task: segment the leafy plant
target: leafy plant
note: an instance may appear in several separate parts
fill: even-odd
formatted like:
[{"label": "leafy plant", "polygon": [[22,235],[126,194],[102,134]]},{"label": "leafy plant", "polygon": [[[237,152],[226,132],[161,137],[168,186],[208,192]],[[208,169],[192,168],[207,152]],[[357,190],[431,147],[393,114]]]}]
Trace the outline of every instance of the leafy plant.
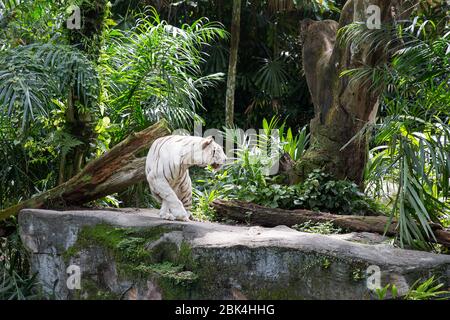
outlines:
[{"label": "leafy plant", "polygon": [[383,210],[380,205],[363,194],[359,189],[357,185],[349,181],[334,181],[330,175],[317,169],[308,175],[307,179],[297,187],[297,198],[293,201],[296,207],[333,212],[334,213],[362,215],[367,215],[374,214]]},{"label": "leafy plant", "polygon": [[394,299],[400,298],[406,300],[450,300],[450,292],[446,290],[439,290],[445,285],[441,283],[438,283],[434,276],[426,280],[421,282],[421,279],[417,280],[409,289],[407,293],[400,297],[398,293],[398,290],[395,284],[389,284],[382,288],[376,290],[377,299],[382,300],[386,299],[387,295],[389,289],[391,289],[391,297]]},{"label": "leafy plant", "polygon": [[202,220],[215,220],[215,213],[210,204],[215,200],[219,198],[219,191],[216,189],[200,191],[201,190],[193,189],[193,200],[195,204],[194,209],[192,213],[195,218]]},{"label": "leafy plant", "polygon": [[270,59],[261,59],[262,64],[254,76],[254,82],[257,87],[265,94],[272,98],[278,98],[282,96],[287,92],[288,88],[289,78],[284,61],[280,58],[274,60]]},{"label": "leafy plant", "polygon": [[298,134],[294,136],[290,127],[287,130],[286,135],[281,136],[281,141],[283,145],[283,150],[288,153],[293,160],[299,160],[303,155],[309,145],[310,133],[307,132],[307,126],[305,126],[299,130]]},{"label": "leafy plant", "polygon": [[429,300],[433,299],[444,300],[450,300],[450,292],[445,290],[439,290],[443,287],[443,283],[437,283],[437,281],[433,276],[421,283],[419,280],[414,283],[408,292],[405,296],[405,300]]},{"label": "leafy plant", "polygon": [[[84,54],[73,46],[49,43],[45,44],[37,43],[8,49],[0,52],[0,115],[10,117],[14,115],[22,118],[22,128],[24,129],[29,122],[36,119],[36,115],[48,116],[50,107],[55,106],[51,102],[51,98],[64,98],[70,88],[75,87],[76,93],[87,104],[94,105],[97,99],[99,87],[97,73],[94,67]],[[19,105],[23,108],[18,110]]]},{"label": "leafy plant", "polygon": [[141,128],[162,118],[166,119],[175,128],[186,126],[192,119],[199,119],[195,111],[201,107],[201,90],[210,87],[223,77],[221,73],[202,76],[200,66],[204,59],[201,49],[217,39],[227,37],[220,23],[210,22],[205,18],[200,19],[189,25],[184,23],[181,27],[170,26],[166,21],[161,20],[156,10],[152,8],[149,15],[139,15],[135,26],[131,30],[121,31],[113,28],[108,35],[108,47],[103,55],[102,72],[106,76],[105,87],[109,99],[108,104],[114,111],[113,121],[118,120],[125,121],[130,128]]},{"label": "leafy plant", "polygon": [[201,211],[212,217],[210,204],[215,198],[237,199],[255,203],[272,208],[294,209],[299,208],[320,211],[325,211],[342,214],[369,215],[384,211],[381,205],[365,196],[354,183],[347,181],[334,181],[330,175],[317,170],[310,174],[305,181],[297,185],[289,186],[281,183],[281,176],[271,175],[273,166],[277,164],[282,153],[289,151],[295,159],[302,155],[308,142],[309,135],[304,127],[296,137],[289,128],[286,132],[284,123],[280,125],[278,117],[272,117],[270,121],[264,120],[259,134],[242,135],[240,131],[227,131],[226,139],[233,139],[237,146],[235,150],[236,157],[232,163],[226,166],[226,170],[217,177],[211,172],[206,180],[197,180],[194,184],[195,190],[195,209],[196,215],[201,216]]},{"label": "leafy plant", "polygon": [[15,266],[5,265],[7,264],[0,260],[0,300],[25,300],[34,299],[38,297],[34,291],[36,283],[36,274],[30,277],[21,275],[15,270]]},{"label": "leafy plant", "polygon": [[[281,125],[278,117],[274,116],[269,122],[264,118],[262,123],[262,127],[264,134],[260,134],[258,138],[264,141],[272,139],[274,143],[280,143],[280,151],[288,153],[292,160],[299,160],[306,150],[309,144],[310,135],[308,132],[308,125],[301,128],[296,135],[294,135],[292,129],[286,126],[285,120]],[[277,136],[273,137],[274,131],[276,132]]]},{"label": "leafy plant", "polygon": [[369,132],[375,128],[371,158],[366,168],[367,191],[371,194],[384,197],[391,208],[391,218],[397,217],[400,245],[408,244],[423,249],[429,248],[434,236],[430,224],[445,221],[448,217],[449,207],[448,202],[450,167],[448,144],[450,130],[449,121],[450,117],[449,72],[450,35],[444,9],[440,14],[434,14],[435,20],[427,19],[424,12],[419,11],[412,21],[402,21],[395,25],[385,25],[379,30],[369,30],[362,24],[349,25],[340,31],[341,39],[356,46],[364,43],[369,44],[371,50],[384,50],[392,58],[388,61],[379,62],[374,66],[366,66],[345,72],[344,76],[350,76],[350,81],[361,80],[375,90],[383,92],[384,98],[381,110],[382,117],[375,127],[369,125],[362,131]]},{"label": "leafy plant", "polygon": [[[27,257],[24,249],[21,243],[18,233],[16,232],[6,238],[0,237],[0,300],[18,300],[35,299],[39,297],[36,287],[36,275],[30,275],[30,272]],[[16,221],[9,221],[6,223],[16,225]]]},{"label": "leafy plant", "polygon": [[204,170],[200,170],[193,168],[191,173],[193,177],[193,204],[192,213],[195,218],[202,220],[215,220],[215,213],[211,205],[214,200],[224,198],[229,194],[231,185],[228,182],[230,178],[229,173],[229,167],[220,172],[216,172],[209,166]]},{"label": "leafy plant", "polygon": [[378,299],[380,300],[384,300],[386,297],[389,289],[390,287],[391,291],[392,298],[396,299],[398,295],[398,291],[396,286],[394,285],[396,284],[389,284],[382,288],[377,288],[375,291],[376,294]]}]

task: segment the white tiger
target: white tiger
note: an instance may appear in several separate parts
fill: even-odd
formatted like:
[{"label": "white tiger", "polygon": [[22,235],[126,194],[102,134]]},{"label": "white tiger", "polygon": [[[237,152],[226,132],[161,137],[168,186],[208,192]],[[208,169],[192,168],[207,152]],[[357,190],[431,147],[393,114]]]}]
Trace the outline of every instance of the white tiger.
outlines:
[{"label": "white tiger", "polygon": [[192,203],[192,188],[188,168],[195,165],[204,167],[210,164],[216,171],[221,165],[225,164],[226,156],[221,146],[216,143],[212,136],[205,138],[193,136],[185,136],[173,135],[157,139],[152,145],[148,153],[145,167],[147,180],[151,191],[156,200],[161,203],[161,208],[159,214],[162,219],[189,221],[190,215],[189,211]]}]

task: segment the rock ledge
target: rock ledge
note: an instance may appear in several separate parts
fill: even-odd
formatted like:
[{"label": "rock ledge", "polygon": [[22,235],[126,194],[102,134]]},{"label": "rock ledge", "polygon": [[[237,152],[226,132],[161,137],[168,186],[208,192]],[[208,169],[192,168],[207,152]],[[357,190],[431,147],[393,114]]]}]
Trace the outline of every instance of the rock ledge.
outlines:
[{"label": "rock ledge", "polygon": [[[62,211],[23,209],[19,216],[20,234],[26,248],[31,252],[32,272],[38,272],[38,280],[45,294],[54,299],[371,299],[375,296],[366,285],[373,277],[367,272],[369,265],[380,269],[381,286],[394,283],[402,294],[418,279],[425,279],[434,275],[448,287],[450,280],[450,256],[394,248],[386,244],[365,244],[343,240],[352,238],[303,233],[284,226],[272,228],[233,226],[202,222],[173,222],[159,219],[156,210],[123,209],[119,210]],[[77,289],[77,279],[81,280],[81,289]],[[77,278],[77,269],[81,275]]]}]

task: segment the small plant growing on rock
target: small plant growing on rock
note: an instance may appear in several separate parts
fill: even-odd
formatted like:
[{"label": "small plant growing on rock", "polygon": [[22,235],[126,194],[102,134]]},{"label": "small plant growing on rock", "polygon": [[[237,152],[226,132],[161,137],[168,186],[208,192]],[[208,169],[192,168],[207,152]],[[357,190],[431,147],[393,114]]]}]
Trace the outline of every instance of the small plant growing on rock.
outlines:
[{"label": "small plant growing on rock", "polygon": [[414,283],[411,288],[408,292],[405,297],[406,300],[429,300],[433,299],[440,300],[450,300],[450,291],[444,290],[439,290],[445,285],[442,283],[437,283],[437,281],[433,276],[428,279],[421,283],[420,284],[419,280]]},{"label": "small plant growing on rock", "polygon": [[307,222],[300,224],[294,225],[292,228],[298,231],[312,233],[317,233],[326,235],[333,234],[338,234],[343,233],[343,229],[338,227],[335,227],[333,223],[332,222],[316,223],[315,223],[311,221],[307,221]]}]

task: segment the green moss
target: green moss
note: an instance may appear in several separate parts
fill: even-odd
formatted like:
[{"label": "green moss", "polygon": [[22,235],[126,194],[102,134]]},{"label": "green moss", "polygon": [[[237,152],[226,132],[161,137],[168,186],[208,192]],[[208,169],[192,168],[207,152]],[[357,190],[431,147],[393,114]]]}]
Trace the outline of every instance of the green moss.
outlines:
[{"label": "green moss", "polygon": [[187,268],[192,270],[196,270],[198,268],[198,264],[194,259],[191,246],[187,243],[186,242],[182,242],[180,246],[179,253],[178,251],[177,263],[184,265]]},{"label": "green moss", "polygon": [[289,299],[301,300],[302,298],[296,295],[296,288],[291,286],[287,286],[287,287],[281,289],[275,290],[273,288],[267,289],[261,289],[255,290],[255,292],[250,294],[251,298],[251,299],[258,300],[291,300]]},{"label": "green moss", "polygon": [[99,287],[96,282],[88,278],[86,279],[82,279],[81,286],[82,290],[75,291],[74,299],[78,300],[116,300],[121,299],[119,295],[106,289]]},{"label": "green moss", "polygon": [[153,275],[157,275],[172,280],[178,284],[183,283],[189,283],[194,281],[198,278],[193,272],[189,271],[183,271],[184,267],[183,265],[176,265],[170,262],[164,262],[159,264],[147,265],[140,265],[134,268],[136,271],[145,274]]},{"label": "green moss", "polygon": [[74,245],[74,246],[69,247],[66,251],[63,252],[62,257],[65,263],[67,264],[72,257],[76,256],[81,249]]},{"label": "green moss", "polygon": [[365,274],[364,269],[357,267],[352,270],[351,275],[353,281],[357,282],[365,278]]},{"label": "green moss", "polygon": [[116,227],[106,224],[98,224],[96,225],[83,227],[80,232],[76,243],[65,251],[63,257],[66,262],[72,257],[76,255],[83,249],[96,245],[104,248],[110,251],[118,262],[151,262],[151,252],[145,248],[146,244],[152,241],[159,239],[163,234],[172,231],[163,227],[141,228],[128,228]]},{"label": "green moss", "polygon": [[90,182],[92,179],[92,175],[87,174],[83,176],[81,180],[83,182]]},{"label": "green moss", "polygon": [[[297,270],[302,274],[305,275],[310,273],[310,272],[318,267],[320,268],[321,267],[325,269],[329,268],[331,264],[333,261],[337,261],[337,258],[333,256],[323,256],[323,254],[312,254],[305,258],[305,259],[303,267]],[[296,269],[295,271],[294,269],[290,272],[295,273]],[[291,268],[295,268],[295,266],[291,266]]]},{"label": "green moss", "polygon": [[165,278],[161,278],[158,280],[158,284],[161,289],[162,293],[162,298],[165,300],[183,300],[192,299],[193,288],[196,285],[183,283],[180,284],[175,282],[171,279]]},{"label": "green moss", "polygon": [[[83,227],[78,236],[77,242],[62,255],[67,264],[71,258],[77,256],[80,251],[95,247],[100,247],[106,250],[114,259],[119,277],[139,281],[151,278],[156,281],[162,290],[163,298],[167,299],[188,298],[191,285],[197,280],[197,275],[189,269],[195,268],[196,264],[192,256],[192,251],[188,243],[183,242],[179,247],[173,242],[162,242],[151,249],[147,248],[149,244],[161,238],[164,234],[175,230],[166,227],[132,228],[117,227],[106,224],[99,224]],[[103,294],[108,299],[107,292],[96,287],[93,281],[87,281],[89,296],[93,296],[99,300]]]},{"label": "green moss", "polygon": [[133,272],[137,272],[142,276],[146,278],[150,277],[156,279],[157,282],[162,292],[162,298],[167,300],[180,299],[189,299],[192,288],[198,278],[198,277],[194,272],[185,270],[183,265],[178,265],[168,262],[162,262],[164,263],[149,265],[145,266],[141,265],[135,268]]}]

